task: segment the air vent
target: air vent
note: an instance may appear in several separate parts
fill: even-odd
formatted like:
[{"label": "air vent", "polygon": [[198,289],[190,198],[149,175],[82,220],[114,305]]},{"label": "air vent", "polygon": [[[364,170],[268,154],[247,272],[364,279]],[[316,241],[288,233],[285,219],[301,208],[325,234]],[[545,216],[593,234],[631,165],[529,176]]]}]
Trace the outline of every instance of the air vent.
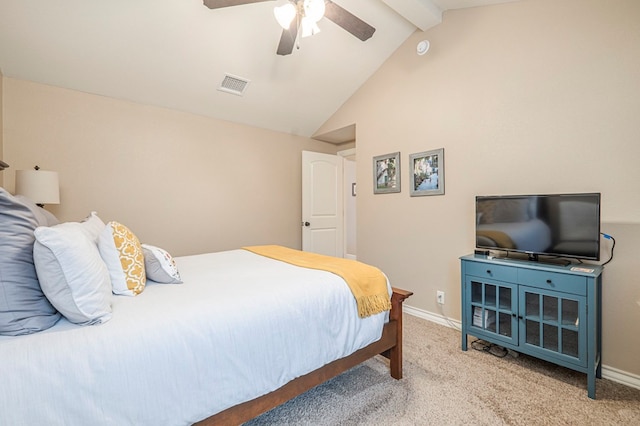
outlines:
[{"label": "air vent", "polygon": [[237,95],[242,96],[248,85],[250,81],[241,77],[226,74],[223,80],[218,88],[218,90]]}]

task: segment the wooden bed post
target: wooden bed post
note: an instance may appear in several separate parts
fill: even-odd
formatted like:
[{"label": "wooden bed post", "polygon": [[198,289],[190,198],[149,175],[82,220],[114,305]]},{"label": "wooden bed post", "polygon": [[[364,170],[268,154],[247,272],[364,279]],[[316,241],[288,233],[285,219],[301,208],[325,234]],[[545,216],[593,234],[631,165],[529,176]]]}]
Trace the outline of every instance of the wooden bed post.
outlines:
[{"label": "wooden bed post", "polygon": [[386,357],[390,360],[390,375],[397,380],[402,378],[402,359],[403,326],[402,322],[403,314],[403,308],[402,306],[405,300],[413,294],[412,292],[396,288],[392,288],[393,292],[391,301],[392,305],[392,308],[390,312],[390,321],[395,321],[396,333],[396,345],[381,354]]}]

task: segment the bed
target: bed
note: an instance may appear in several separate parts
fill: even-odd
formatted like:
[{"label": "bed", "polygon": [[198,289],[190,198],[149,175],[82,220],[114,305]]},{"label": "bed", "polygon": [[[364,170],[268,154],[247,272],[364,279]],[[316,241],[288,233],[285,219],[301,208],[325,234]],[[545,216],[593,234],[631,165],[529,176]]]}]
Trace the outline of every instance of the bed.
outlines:
[{"label": "bed", "polygon": [[[386,291],[391,300],[391,309],[362,317],[353,292],[341,277],[333,272],[299,266],[243,249],[171,259],[180,279],[172,283],[162,283],[147,279],[143,290],[134,297],[110,296],[109,312],[80,324],[68,320],[74,316],[51,313],[47,318],[55,323],[43,330],[21,335],[0,335],[0,424],[86,424],[98,425],[191,424],[240,424],[378,354],[389,357],[391,377],[402,378],[402,303],[412,293],[390,287],[386,280]],[[85,230],[96,219],[94,215],[75,227]],[[37,271],[43,289],[50,285],[41,275],[41,267]],[[7,311],[0,294],[0,320]],[[38,236],[33,251],[37,259],[40,240]],[[41,224],[36,227],[35,234],[44,228]],[[55,301],[55,294],[46,298]]]}]

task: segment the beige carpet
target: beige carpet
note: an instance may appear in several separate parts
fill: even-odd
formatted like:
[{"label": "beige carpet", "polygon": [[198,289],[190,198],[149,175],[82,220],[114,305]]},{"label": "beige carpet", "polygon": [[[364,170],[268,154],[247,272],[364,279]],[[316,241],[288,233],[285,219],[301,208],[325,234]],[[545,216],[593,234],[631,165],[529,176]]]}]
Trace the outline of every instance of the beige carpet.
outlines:
[{"label": "beige carpet", "polygon": [[397,381],[389,376],[386,360],[378,357],[365,363],[273,410],[247,423],[246,426],[273,425],[640,425],[640,391],[605,379],[597,379],[596,400],[587,398],[586,375],[526,356],[498,358],[486,352],[470,349],[464,353],[460,348],[460,332],[406,314],[405,318],[404,379]]}]

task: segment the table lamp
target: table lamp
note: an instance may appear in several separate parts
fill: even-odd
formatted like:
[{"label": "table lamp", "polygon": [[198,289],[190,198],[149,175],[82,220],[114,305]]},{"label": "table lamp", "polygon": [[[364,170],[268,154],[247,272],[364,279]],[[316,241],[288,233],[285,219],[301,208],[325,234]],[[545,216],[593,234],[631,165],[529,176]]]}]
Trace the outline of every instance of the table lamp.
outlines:
[{"label": "table lamp", "polygon": [[30,199],[39,206],[42,207],[46,204],[60,204],[58,173],[53,171],[40,170],[39,166],[35,166],[34,170],[17,170],[15,178],[15,191],[16,195],[22,195]]}]

